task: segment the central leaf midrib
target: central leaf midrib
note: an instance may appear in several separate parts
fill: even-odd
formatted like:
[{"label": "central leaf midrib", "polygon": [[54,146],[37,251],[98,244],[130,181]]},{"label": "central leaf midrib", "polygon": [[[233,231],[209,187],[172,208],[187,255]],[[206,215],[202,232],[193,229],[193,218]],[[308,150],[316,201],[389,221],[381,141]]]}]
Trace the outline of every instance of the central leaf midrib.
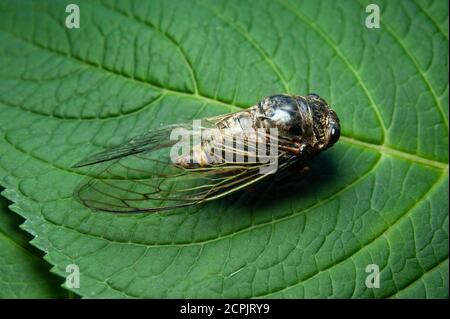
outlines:
[{"label": "central leaf midrib", "polygon": [[341,139],[345,142],[362,147],[374,150],[382,154],[390,155],[399,158],[417,163],[423,165],[430,166],[437,169],[444,170],[448,168],[448,163],[427,158],[414,154],[389,147],[383,145],[368,143],[351,137],[345,136],[341,136]]}]

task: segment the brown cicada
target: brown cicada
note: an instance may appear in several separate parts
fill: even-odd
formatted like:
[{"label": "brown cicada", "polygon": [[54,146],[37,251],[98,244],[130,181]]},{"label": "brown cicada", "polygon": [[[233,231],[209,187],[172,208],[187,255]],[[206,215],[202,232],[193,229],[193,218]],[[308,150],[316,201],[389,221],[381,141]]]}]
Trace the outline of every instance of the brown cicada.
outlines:
[{"label": "brown cicada", "polygon": [[315,94],[309,94],[305,96],[277,95],[264,98],[254,106],[239,112],[198,120],[188,123],[170,125],[151,130],[120,145],[89,157],[76,164],[75,168],[93,165],[93,170],[76,190],[76,197],[86,206],[95,210],[115,212],[149,212],[188,206],[206,202],[222,197],[254,184],[270,175],[291,165],[309,159],[320,152],[332,146],[340,138],[340,126],[338,117],[325,100]]}]

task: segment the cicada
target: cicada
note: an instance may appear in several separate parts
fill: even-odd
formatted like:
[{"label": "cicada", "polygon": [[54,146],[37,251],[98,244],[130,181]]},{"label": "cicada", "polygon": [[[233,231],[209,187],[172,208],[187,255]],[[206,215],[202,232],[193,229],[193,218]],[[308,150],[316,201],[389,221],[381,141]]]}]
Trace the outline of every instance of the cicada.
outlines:
[{"label": "cicada", "polygon": [[248,187],[296,163],[302,163],[336,143],[340,136],[340,126],[338,117],[325,100],[316,94],[312,93],[304,96],[282,94],[265,97],[252,107],[238,112],[203,119],[188,123],[174,124],[150,130],[119,145],[88,157],[75,165],[75,167],[93,166],[88,176],[75,190],[75,196],[84,205],[94,210],[124,213],[152,212],[196,205],[220,198]]}]

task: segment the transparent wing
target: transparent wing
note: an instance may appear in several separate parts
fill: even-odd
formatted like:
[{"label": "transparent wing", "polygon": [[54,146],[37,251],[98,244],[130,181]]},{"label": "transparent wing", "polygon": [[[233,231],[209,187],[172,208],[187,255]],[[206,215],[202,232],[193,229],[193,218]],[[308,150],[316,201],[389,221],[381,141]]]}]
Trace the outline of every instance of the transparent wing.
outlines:
[{"label": "transparent wing", "polygon": [[104,162],[135,154],[146,152],[159,150],[159,149],[172,146],[177,142],[170,140],[170,133],[177,128],[184,128],[188,129],[188,124],[177,124],[175,125],[170,125],[160,128],[152,130],[144,134],[137,136],[126,142],[118,146],[93,155],[75,164],[74,167],[81,167]]},{"label": "transparent wing", "polygon": [[[267,177],[267,174],[261,174],[260,168],[265,164],[258,162],[241,162],[231,161],[224,156],[220,160],[205,166],[198,166],[192,165],[188,167],[176,164],[171,157],[170,151],[177,141],[170,139],[171,132],[176,128],[192,129],[192,123],[173,125],[150,131],[116,147],[94,155],[76,164],[76,167],[89,166],[88,176],[76,189],[75,196],[84,205],[95,210],[125,213],[144,212],[149,212],[193,205],[219,198],[255,183]],[[256,157],[256,140],[247,139],[244,145],[226,144],[221,140],[215,141],[215,146],[226,148],[229,154],[238,154],[245,158]],[[212,127],[222,118],[218,117],[202,121],[203,128]],[[276,154],[280,167],[287,165],[286,154],[281,152]]]}]

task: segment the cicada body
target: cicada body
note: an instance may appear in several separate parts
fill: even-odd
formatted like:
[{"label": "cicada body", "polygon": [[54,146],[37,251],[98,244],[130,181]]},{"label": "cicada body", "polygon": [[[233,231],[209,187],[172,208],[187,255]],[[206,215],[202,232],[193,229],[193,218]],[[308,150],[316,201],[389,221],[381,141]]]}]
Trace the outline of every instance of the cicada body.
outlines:
[{"label": "cicada body", "polygon": [[190,123],[175,124],[148,131],[120,145],[89,157],[75,165],[75,167],[92,166],[93,170],[75,191],[76,198],[84,205],[95,210],[124,213],[143,212],[151,212],[194,205],[220,198],[249,186],[297,162],[309,159],[320,152],[330,147],[340,138],[340,125],[337,115],[322,98],[315,94],[303,96],[277,95],[267,97],[248,109],[238,112],[194,121]]}]

